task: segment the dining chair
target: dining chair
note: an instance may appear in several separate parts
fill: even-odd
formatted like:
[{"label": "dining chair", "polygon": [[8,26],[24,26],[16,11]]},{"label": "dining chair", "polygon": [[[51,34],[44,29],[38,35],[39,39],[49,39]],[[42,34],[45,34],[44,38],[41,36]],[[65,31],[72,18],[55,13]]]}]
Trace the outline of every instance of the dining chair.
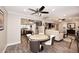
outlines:
[{"label": "dining chair", "polygon": [[69,36],[63,39],[64,41],[69,43],[68,49],[69,47],[70,49],[73,42],[74,42],[75,38],[74,36],[68,35]]},{"label": "dining chair", "polygon": [[44,43],[46,45],[53,45],[54,43],[55,36],[54,35],[50,35],[50,36],[49,40]]},{"label": "dining chair", "polygon": [[44,34],[45,30],[45,27],[43,26],[39,26],[38,29],[39,34]]}]

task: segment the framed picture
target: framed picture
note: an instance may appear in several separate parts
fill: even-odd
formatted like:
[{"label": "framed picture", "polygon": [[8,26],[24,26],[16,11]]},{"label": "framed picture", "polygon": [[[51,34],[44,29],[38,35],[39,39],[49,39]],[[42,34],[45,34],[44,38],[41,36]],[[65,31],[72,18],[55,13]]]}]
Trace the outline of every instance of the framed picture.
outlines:
[{"label": "framed picture", "polygon": [[4,14],[2,10],[0,8],[0,31],[4,29]]},{"label": "framed picture", "polygon": [[68,29],[75,29],[75,23],[68,23],[67,25]]}]

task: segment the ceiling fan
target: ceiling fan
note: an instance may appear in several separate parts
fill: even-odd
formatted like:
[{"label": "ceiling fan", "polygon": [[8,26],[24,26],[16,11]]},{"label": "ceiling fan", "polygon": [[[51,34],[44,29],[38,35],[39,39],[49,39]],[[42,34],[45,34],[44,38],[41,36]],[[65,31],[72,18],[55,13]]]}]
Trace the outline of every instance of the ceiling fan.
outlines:
[{"label": "ceiling fan", "polygon": [[41,14],[46,14],[50,13],[46,11],[42,11],[45,9],[45,6],[42,6],[42,7],[38,9],[38,7],[36,10],[29,8],[29,10],[33,11],[32,15],[35,14],[37,14],[41,16]]}]

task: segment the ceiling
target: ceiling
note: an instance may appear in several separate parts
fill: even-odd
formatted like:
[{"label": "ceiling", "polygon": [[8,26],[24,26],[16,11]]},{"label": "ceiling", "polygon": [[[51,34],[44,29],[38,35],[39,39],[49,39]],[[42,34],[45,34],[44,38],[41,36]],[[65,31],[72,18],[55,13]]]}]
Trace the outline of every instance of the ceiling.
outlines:
[{"label": "ceiling", "polygon": [[[77,16],[75,17],[79,16],[79,6],[45,6],[45,9],[44,10],[49,12],[49,14],[44,14],[42,15],[51,16],[61,17],[72,16],[74,17]],[[33,12],[27,9],[29,8],[36,9],[42,7],[40,6],[5,6],[5,8],[9,13],[10,11],[14,12],[26,15],[31,15],[31,14]],[[32,15],[32,16],[36,16],[34,15]]]}]

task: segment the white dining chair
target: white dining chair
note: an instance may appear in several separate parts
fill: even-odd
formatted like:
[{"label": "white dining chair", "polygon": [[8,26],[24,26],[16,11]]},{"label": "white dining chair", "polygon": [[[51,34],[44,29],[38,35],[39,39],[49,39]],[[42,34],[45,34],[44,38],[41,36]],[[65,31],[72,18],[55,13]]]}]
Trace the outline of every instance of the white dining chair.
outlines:
[{"label": "white dining chair", "polygon": [[39,26],[38,29],[39,34],[44,34],[45,30],[45,27],[43,26]]},{"label": "white dining chair", "polygon": [[54,35],[50,35],[50,36],[49,40],[44,43],[46,45],[51,45],[55,42],[54,41],[55,36]]}]

